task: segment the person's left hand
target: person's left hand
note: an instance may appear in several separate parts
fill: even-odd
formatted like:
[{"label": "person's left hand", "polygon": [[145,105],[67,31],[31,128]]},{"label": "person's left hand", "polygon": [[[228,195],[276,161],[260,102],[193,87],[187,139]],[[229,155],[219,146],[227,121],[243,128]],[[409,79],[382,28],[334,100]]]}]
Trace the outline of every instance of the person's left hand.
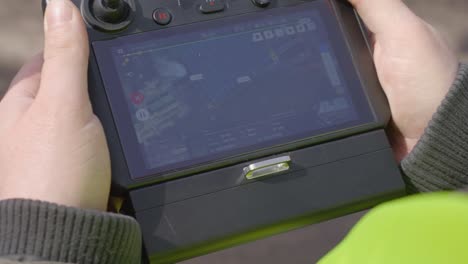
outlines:
[{"label": "person's left hand", "polygon": [[101,124],[93,113],[87,89],[88,42],[85,27],[78,9],[68,0],[51,0],[48,5],[45,16],[45,47],[44,56],[38,56],[30,63],[23,67],[13,81],[9,90],[0,104],[0,199],[23,198],[41,200],[69,206],[91,209],[106,210],[110,186],[110,162],[107,145]]}]

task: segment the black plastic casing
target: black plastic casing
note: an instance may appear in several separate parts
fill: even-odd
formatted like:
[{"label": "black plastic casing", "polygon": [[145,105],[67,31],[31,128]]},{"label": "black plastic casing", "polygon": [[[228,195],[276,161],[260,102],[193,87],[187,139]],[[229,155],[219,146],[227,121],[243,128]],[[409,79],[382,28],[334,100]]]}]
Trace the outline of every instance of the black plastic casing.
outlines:
[{"label": "black plastic casing", "polygon": [[[175,171],[156,177],[152,175],[139,179],[132,179],[127,165],[119,136],[94,53],[91,48],[89,68],[89,91],[94,110],[103,124],[111,153],[113,193],[117,195],[128,194],[127,213],[136,217],[143,230],[145,253],[145,259],[155,263],[169,263],[233,245],[370,207],[383,201],[404,195],[405,187],[384,130],[390,118],[388,102],[380,86],[363,26],[351,5],[345,0],[328,0],[340,26],[361,83],[375,117],[376,122],[269,149],[262,150],[180,171]],[[88,25],[90,43],[128,35],[178,26],[195,22],[254,12],[266,12],[270,9],[300,4],[314,1],[284,0],[273,0],[269,6],[263,8],[256,6],[249,0],[226,0],[227,8],[221,13],[203,14],[197,10],[202,0],[132,0],[131,23],[124,23],[124,29],[108,28],[112,31],[103,31],[101,26]],[[242,169],[252,163],[287,154],[292,158],[291,169],[286,173],[262,179],[248,181],[242,175]],[[172,22],[166,26],[157,25],[151,15],[156,8],[167,8],[173,15]],[[83,0],[71,0],[79,7],[83,7]]]}]

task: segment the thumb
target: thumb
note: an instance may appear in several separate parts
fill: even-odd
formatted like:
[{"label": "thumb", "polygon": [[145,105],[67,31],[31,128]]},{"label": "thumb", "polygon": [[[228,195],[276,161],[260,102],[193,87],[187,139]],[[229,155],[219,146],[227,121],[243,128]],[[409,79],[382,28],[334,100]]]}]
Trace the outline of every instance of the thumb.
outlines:
[{"label": "thumb", "polygon": [[79,113],[86,114],[92,111],[91,110],[87,88],[87,74],[89,50],[86,30],[80,13],[73,3],[69,0],[50,0],[46,9],[44,22],[45,32],[44,62],[42,70],[41,83],[35,102],[53,113],[58,114],[63,113],[67,115],[71,113]]},{"label": "thumb", "polygon": [[399,31],[417,23],[421,20],[400,0],[348,0],[356,9],[366,25],[372,33],[377,35],[383,33],[387,34],[396,33],[400,33]]}]

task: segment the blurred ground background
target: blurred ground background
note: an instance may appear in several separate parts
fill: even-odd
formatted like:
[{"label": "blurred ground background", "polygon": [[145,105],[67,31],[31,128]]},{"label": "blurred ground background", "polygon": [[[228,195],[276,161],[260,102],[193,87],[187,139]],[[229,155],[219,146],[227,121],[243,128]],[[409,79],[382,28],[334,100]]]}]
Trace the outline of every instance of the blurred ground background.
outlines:
[{"label": "blurred ground background", "polygon": [[[297,264],[314,263],[329,250],[340,241],[357,220],[361,217],[362,213],[356,214],[262,240],[254,242],[184,262],[184,264],[205,264],[220,263],[227,264],[242,263],[246,264],[261,263],[292,263]],[[27,59],[41,51],[42,47],[42,15],[39,0],[2,0],[2,6],[0,10],[0,99],[17,70]],[[457,51],[461,60],[468,61],[468,0],[407,0],[408,5],[420,16],[428,21],[443,33],[448,40],[450,45]]]}]

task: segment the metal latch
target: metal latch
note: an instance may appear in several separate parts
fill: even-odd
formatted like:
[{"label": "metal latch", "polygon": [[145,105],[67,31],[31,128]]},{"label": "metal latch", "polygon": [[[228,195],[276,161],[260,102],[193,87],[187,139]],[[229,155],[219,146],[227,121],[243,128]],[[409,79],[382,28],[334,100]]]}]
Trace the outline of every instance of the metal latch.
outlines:
[{"label": "metal latch", "polygon": [[289,170],[291,160],[290,156],[281,156],[283,157],[272,158],[274,159],[267,160],[252,164],[248,166],[243,169],[243,176],[249,180],[258,178],[282,172]]}]

